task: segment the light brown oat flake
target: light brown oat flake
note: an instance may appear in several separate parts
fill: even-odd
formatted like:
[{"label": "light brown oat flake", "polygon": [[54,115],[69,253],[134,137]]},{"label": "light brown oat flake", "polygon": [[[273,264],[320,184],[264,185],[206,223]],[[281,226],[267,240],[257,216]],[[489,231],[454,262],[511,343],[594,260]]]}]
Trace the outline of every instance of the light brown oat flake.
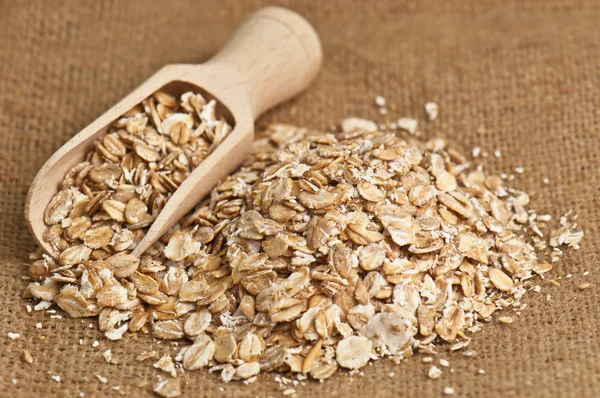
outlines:
[{"label": "light brown oat flake", "polygon": [[590,283],[583,283],[578,286],[578,288],[581,290],[585,290],[591,287],[593,285]]},{"label": "light brown oat flake", "polygon": [[425,105],[425,110],[430,121],[432,121],[436,120],[439,114],[439,112],[440,108],[438,104],[434,102],[427,102]]},{"label": "light brown oat flake", "polygon": [[22,357],[24,361],[30,364],[33,363],[34,359],[30,353],[30,352],[24,349],[23,349],[22,353]]},{"label": "light brown oat flake", "polygon": [[188,370],[194,370],[199,369],[207,365],[212,359],[215,353],[216,345],[207,335],[201,335],[196,338],[194,344],[188,347],[186,347],[183,356],[183,367]]},{"label": "light brown oat flake", "polygon": [[148,359],[152,359],[157,357],[157,352],[153,350],[149,351],[146,351],[138,355],[136,358],[137,361],[144,361]]},{"label": "light brown oat flake", "polygon": [[407,117],[404,117],[399,119],[396,123],[398,127],[399,128],[407,131],[411,134],[412,134],[416,133],[418,124],[418,121],[415,119]]},{"label": "light brown oat flake", "polygon": [[514,285],[513,280],[502,271],[493,267],[489,272],[489,277],[494,286],[500,290],[505,291],[509,291]]},{"label": "light brown oat flake", "polygon": [[237,367],[234,375],[234,379],[240,379],[245,380],[257,375],[260,371],[260,364],[257,362],[247,362]]},{"label": "light brown oat flake", "polygon": [[171,375],[171,377],[176,377],[176,373],[175,364],[174,364],[170,355],[166,354],[161,357],[157,362],[153,364],[153,367],[161,370]]},{"label": "light brown oat flake", "polygon": [[448,386],[444,388],[443,393],[446,395],[453,395],[455,392],[454,388]]},{"label": "light brown oat flake", "polygon": [[350,369],[358,369],[366,365],[369,360],[370,360],[372,348],[372,341],[365,337],[353,336],[349,336],[338,343],[336,351],[336,357],[337,361],[342,367]]},{"label": "light brown oat flake", "polygon": [[97,376],[96,374],[96,377],[100,382],[104,384],[108,383],[108,379],[106,377],[102,377],[104,376],[98,374]]},{"label": "light brown oat flake", "polygon": [[180,382],[176,379],[172,379],[170,378],[157,382],[155,386],[153,391],[159,396],[165,398],[174,398],[182,395]]},{"label": "light brown oat flake", "polygon": [[428,373],[428,377],[432,379],[436,379],[440,377],[442,374],[442,370],[437,367],[433,365],[432,365],[429,370]]}]

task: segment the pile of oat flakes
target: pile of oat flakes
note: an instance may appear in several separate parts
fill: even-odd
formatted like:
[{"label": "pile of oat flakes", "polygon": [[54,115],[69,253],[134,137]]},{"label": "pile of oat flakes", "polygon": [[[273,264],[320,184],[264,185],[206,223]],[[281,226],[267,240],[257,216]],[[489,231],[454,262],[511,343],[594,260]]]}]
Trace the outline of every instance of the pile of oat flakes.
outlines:
[{"label": "pile of oat flakes", "polygon": [[[30,267],[32,281],[25,295],[40,300],[42,309],[55,303],[71,317],[98,317],[98,326],[111,341],[129,332],[149,333],[159,340],[189,340],[175,357],[164,356],[154,365],[175,377],[178,371],[203,369],[220,372],[222,381],[240,380],[253,381],[260,372],[293,373],[296,379],[326,379],[342,368],[354,373],[371,361],[386,357],[398,361],[417,352],[435,354],[444,343],[451,351],[466,348],[475,332],[500,309],[523,309],[522,296],[535,287],[529,279],[552,270],[552,265],[538,261],[535,251],[545,249],[547,238],[557,261],[563,244],[576,248],[583,235],[572,218],[562,217],[560,228],[544,236],[550,217],[527,209],[530,199],[527,193],[509,187],[501,176],[487,174],[441,139],[419,140],[416,120],[407,117],[385,127],[361,118],[345,119],[337,131],[324,132],[280,124],[269,126],[255,143],[253,156],[243,167],[213,189],[209,197],[139,259],[129,254],[175,189],[232,129],[215,115],[215,103],[188,92],[178,100],[160,91],[118,121],[84,161],[66,175],[62,189],[46,209],[47,239],[61,253],[58,261],[40,254]],[[180,395],[179,382],[173,377],[158,382],[155,392],[164,397]],[[431,120],[436,118],[440,108],[435,103],[425,106]],[[385,99],[376,100],[384,114]],[[143,354],[140,359],[155,357],[152,352]],[[440,376],[432,366],[430,377]]]}]

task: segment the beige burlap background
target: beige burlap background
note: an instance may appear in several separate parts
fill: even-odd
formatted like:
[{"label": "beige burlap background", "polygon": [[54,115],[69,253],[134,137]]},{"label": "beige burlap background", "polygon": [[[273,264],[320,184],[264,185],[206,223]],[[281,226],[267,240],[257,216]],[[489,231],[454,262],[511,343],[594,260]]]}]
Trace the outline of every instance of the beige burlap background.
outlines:
[{"label": "beige burlap background", "polygon": [[[600,317],[599,290],[600,187],[600,3],[567,0],[481,2],[376,0],[360,1],[281,2],[305,15],[317,28],[325,48],[322,74],[305,94],[261,117],[259,124],[276,120],[321,127],[349,115],[378,116],[371,101],[379,93],[397,106],[391,117],[413,115],[424,120],[423,103],[435,99],[443,108],[438,121],[423,124],[426,135],[440,134],[455,140],[467,152],[476,144],[489,151],[502,150],[501,159],[489,158],[489,168],[500,173],[522,165],[526,171],[513,184],[534,193],[533,207],[557,216],[572,208],[578,213],[586,234],[580,251],[568,251],[565,260],[552,272],[554,277],[572,272],[573,278],[561,280],[561,288],[542,282],[542,292],[527,295],[528,307],[512,326],[492,322],[472,340],[477,356],[445,355],[455,372],[430,381],[420,355],[397,367],[386,361],[365,368],[363,377],[350,378],[340,374],[322,384],[311,382],[299,389],[300,396],[438,397],[445,386],[455,387],[457,397],[597,397],[600,393]],[[0,268],[0,397],[75,397],[80,390],[89,396],[119,396],[111,387],[118,385],[127,396],[149,396],[158,372],[148,363],[137,363],[133,357],[151,347],[165,353],[169,348],[142,336],[107,343],[88,321],[48,319],[48,315],[26,312],[22,293],[28,252],[35,248],[22,215],[27,187],[46,159],[73,135],[164,64],[179,62],[198,63],[215,53],[242,17],[268,2],[256,1],[20,1],[0,0]],[[274,381],[264,376],[248,387],[237,383],[222,385],[215,376],[199,371],[181,377],[186,396],[281,396]],[[109,348],[122,365],[106,365],[100,353]],[[36,359],[31,366],[21,361],[20,348],[27,348]],[[13,342],[6,337],[8,331],[21,333],[22,338]],[[576,287],[586,280],[595,284],[584,292]],[[109,379],[108,385],[98,382],[97,373]],[[61,375],[62,383],[52,382],[51,375]],[[35,330],[35,322],[44,322],[43,330]],[[487,134],[475,133],[479,127],[486,127]],[[95,339],[101,341],[98,349],[90,346]],[[477,375],[477,369],[486,369],[487,375]],[[549,177],[550,185],[543,185],[542,178]]]}]

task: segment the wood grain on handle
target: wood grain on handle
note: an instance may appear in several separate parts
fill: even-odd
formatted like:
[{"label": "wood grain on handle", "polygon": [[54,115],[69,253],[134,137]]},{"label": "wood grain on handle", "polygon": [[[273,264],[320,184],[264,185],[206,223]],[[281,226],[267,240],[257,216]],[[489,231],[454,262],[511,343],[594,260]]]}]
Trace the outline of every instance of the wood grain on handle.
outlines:
[{"label": "wood grain on handle", "polygon": [[208,64],[232,64],[236,65],[245,87],[252,114],[255,119],[266,110],[294,96],[305,89],[318,73],[322,60],[322,51],[320,41],[314,29],[303,17],[292,11],[278,7],[267,7],[253,14],[238,27],[224,47]]},{"label": "wood grain on handle", "polygon": [[250,16],[234,33],[221,52],[203,65],[169,65],[163,68],[62,146],[42,167],[33,181],[26,199],[25,214],[31,233],[42,248],[56,259],[58,254],[49,243],[44,240],[44,234],[47,229],[43,218],[45,208],[58,190],[66,172],[85,158],[87,152],[93,148],[94,141],[106,134],[108,127],[124,113],[159,89],[184,85],[199,88],[217,99],[229,112],[234,125],[233,131],[188,177],[178,188],[167,202],[145,236],[134,250],[134,254],[140,255],[165,233],[197,204],[220,181],[237,168],[250,153],[254,130],[254,120],[267,109],[290,98],[305,89],[318,72],[322,58],[321,46],[316,33],[307,21],[294,12],[279,7],[267,7]]}]

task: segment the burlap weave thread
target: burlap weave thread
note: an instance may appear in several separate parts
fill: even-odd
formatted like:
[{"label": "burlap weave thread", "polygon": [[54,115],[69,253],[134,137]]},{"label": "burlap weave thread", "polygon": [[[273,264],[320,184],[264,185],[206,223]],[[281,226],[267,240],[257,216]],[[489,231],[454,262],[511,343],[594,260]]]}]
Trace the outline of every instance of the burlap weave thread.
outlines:
[{"label": "burlap weave thread", "polygon": [[[471,346],[478,354],[470,359],[459,353],[445,354],[455,372],[432,382],[426,376],[427,365],[418,356],[397,367],[386,360],[364,370],[364,377],[336,376],[322,384],[311,382],[298,389],[300,396],[379,397],[440,397],[445,386],[452,386],[459,397],[597,397],[600,393],[600,250],[596,244],[600,239],[600,21],[600,4],[596,1],[393,1],[289,1],[276,2],[303,13],[317,28],[324,46],[324,70],[306,93],[261,117],[258,124],[281,121],[322,128],[346,116],[379,117],[372,102],[375,95],[383,95],[396,106],[390,117],[415,116],[424,121],[423,103],[434,100],[442,106],[439,121],[422,124],[425,136],[440,135],[453,140],[467,153],[477,144],[490,153],[500,149],[501,158],[488,157],[487,167],[494,172],[509,172],[521,165],[526,172],[516,177],[514,186],[535,193],[532,207],[556,217],[572,208],[578,215],[586,234],[580,251],[569,250],[549,278],[561,276],[561,288],[542,282],[542,293],[532,293],[524,300],[529,306],[511,326],[493,322],[476,335]],[[270,2],[256,0],[188,1],[38,1],[0,0],[0,370],[0,397],[75,397],[82,390],[86,397],[120,396],[111,387],[118,386],[128,397],[149,396],[158,371],[133,359],[145,349],[176,352],[141,335],[118,342],[106,342],[98,331],[88,328],[89,320],[53,319],[36,312],[27,314],[22,294],[28,253],[35,248],[23,218],[24,199],[30,182],[45,160],[74,134],[166,63],[199,63],[214,54],[245,15]],[[264,376],[248,387],[237,383],[225,385],[207,372],[188,372],[181,378],[186,396],[219,397],[280,396],[275,381]],[[107,365],[100,353],[109,348],[121,365]],[[27,348],[36,359],[30,366],[21,359],[20,348]],[[8,332],[21,332],[21,339],[13,341],[6,337]],[[592,288],[580,292],[578,284],[592,282]],[[105,385],[97,380],[98,373],[110,381]],[[50,375],[61,375],[61,383],[54,382]],[[43,330],[35,330],[35,322],[43,322]],[[99,348],[91,347],[94,340],[100,340]],[[485,126],[485,135],[476,131]]]}]

